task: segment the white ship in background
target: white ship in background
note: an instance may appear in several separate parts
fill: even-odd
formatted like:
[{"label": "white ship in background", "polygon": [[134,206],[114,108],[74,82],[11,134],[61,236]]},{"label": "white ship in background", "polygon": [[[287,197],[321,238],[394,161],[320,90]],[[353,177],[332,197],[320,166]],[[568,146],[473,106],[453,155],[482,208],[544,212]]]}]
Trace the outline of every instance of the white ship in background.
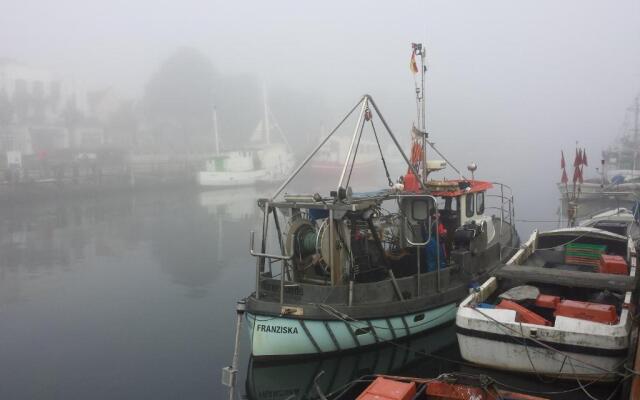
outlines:
[{"label": "white ship in background", "polygon": [[[250,139],[250,145],[243,149],[221,152],[216,110],[214,109],[213,115],[216,155],[205,162],[205,169],[198,173],[198,182],[200,186],[214,188],[248,186],[264,183],[268,184],[284,180],[294,165],[294,159],[292,150],[282,130],[276,122],[268,106],[266,88],[263,92],[263,118],[254,131]],[[280,136],[280,142],[272,142],[272,134],[275,130]]]},{"label": "white ship in background", "polygon": [[563,198],[586,201],[593,200],[600,200],[608,198],[614,198],[621,201],[637,201],[640,195],[640,94],[635,99],[633,107],[629,110],[633,112],[633,128],[613,145],[602,152],[602,158],[599,172],[600,176],[595,178],[582,179],[582,171],[570,182],[561,181],[558,185],[559,190]]}]

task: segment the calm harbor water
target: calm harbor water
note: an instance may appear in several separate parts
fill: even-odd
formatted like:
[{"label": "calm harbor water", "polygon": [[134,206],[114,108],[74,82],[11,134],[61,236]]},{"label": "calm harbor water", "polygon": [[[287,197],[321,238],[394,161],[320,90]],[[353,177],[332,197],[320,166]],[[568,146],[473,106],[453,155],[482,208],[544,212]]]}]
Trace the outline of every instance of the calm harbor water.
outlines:
[{"label": "calm harbor water", "polygon": [[[260,226],[254,199],[261,194],[254,189],[202,192],[168,191],[150,194],[117,195],[4,207],[0,215],[0,399],[134,399],[218,399],[228,397],[227,389],[220,384],[220,368],[229,364],[232,358],[236,300],[253,291],[254,261],[248,253],[248,231]],[[478,373],[474,368],[460,364],[452,325],[406,343],[322,360],[307,360],[289,364],[255,365],[247,356],[247,337],[243,335],[238,398],[263,399],[311,398],[306,393],[316,394],[314,378],[324,393],[332,392],[360,376],[374,372],[426,376],[455,371]],[[492,373],[497,379],[532,390],[550,390],[529,378]],[[585,394],[575,391],[557,398],[583,398]],[[575,382],[559,386],[565,389],[576,387]]]}]

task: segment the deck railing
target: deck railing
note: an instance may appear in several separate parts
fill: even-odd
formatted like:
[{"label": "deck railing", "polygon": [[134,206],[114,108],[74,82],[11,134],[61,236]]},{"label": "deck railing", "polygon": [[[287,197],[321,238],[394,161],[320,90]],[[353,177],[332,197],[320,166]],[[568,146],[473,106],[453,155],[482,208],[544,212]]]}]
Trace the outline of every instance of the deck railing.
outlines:
[{"label": "deck railing", "polygon": [[492,182],[494,188],[486,194],[487,200],[491,200],[491,205],[485,206],[485,210],[493,210],[499,213],[500,222],[499,237],[502,237],[504,225],[505,223],[512,227],[515,220],[515,215],[514,198],[512,188],[505,184],[498,182]]}]

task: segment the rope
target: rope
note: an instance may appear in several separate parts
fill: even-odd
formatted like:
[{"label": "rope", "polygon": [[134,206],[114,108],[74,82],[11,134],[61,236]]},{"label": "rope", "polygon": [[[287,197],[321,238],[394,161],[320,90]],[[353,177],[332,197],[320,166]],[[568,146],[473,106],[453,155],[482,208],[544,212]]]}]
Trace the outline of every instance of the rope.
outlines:
[{"label": "rope", "polygon": [[[314,305],[324,311],[328,314],[350,325],[354,325],[351,323],[363,322],[346,314],[342,313],[329,305],[316,303],[311,303]],[[424,325],[435,321],[441,318],[452,310],[448,309],[442,313],[431,319],[418,324],[412,327],[420,327]],[[390,328],[386,326],[379,326],[371,324],[371,327],[382,330],[398,330],[394,328]],[[324,307],[328,308],[329,310],[328,312]],[[400,329],[405,329],[403,328],[397,328]]]},{"label": "rope", "polygon": [[[546,248],[535,248],[536,251],[541,250],[551,250],[555,249],[559,247],[565,246],[574,242],[588,235],[593,232],[586,232],[579,236],[564,243],[559,244],[555,246]],[[524,244],[519,247],[503,246],[503,248],[508,248],[518,250],[526,248]]]},{"label": "rope", "polygon": [[558,223],[558,220],[538,220],[520,219],[515,219],[515,222],[535,223]]},{"label": "rope", "polygon": [[428,141],[425,137],[425,142],[441,157],[443,158],[446,163],[452,167],[463,179],[468,180],[441,152],[435,147],[435,143]]},{"label": "rope", "polygon": [[[354,167],[360,143],[360,141],[362,137],[362,131],[364,130],[364,126],[366,121],[363,121],[362,124],[359,129],[358,136],[358,140],[357,142],[354,150],[353,161],[350,166],[349,173],[346,183],[346,187],[349,187],[349,184]],[[367,108],[365,111],[365,115],[366,115],[369,109]]]},{"label": "rope", "polygon": [[[530,340],[535,343],[546,349],[557,353],[566,357],[570,360],[573,360],[589,367],[595,370],[603,371],[604,374],[612,374],[624,377],[627,375],[621,373],[617,371],[612,371],[592,364],[583,360],[578,359],[562,351],[558,350],[551,346],[537,339],[529,337],[522,336],[523,341]],[[499,321],[481,311],[475,307],[469,307],[473,310],[477,312],[496,324],[501,327],[515,334],[519,334],[518,331]]]},{"label": "rope", "polygon": [[381,158],[385,171],[388,182],[389,187],[393,187],[393,182],[390,176],[384,156],[381,147],[373,121],[373,119],[370,120],[371,124],[371,125],[381,157]]},{"label": "rope", "polygon": [[[541,375],[538,372],[531,358],[529,351],[529,347],[526,340],[523,340],[522,342],[525,348],[525,351],[530,364],[535,374],[540,381],[546,384],[554,383],[558,378],[547,380]],[[567,357],[564,357],[563,361],[557,374],[559,376],[563,369],[567,359]],[[524,338],[524,331],[523,333],[522,323],[519,323],[521,334]]]},{"label": "rope", "polygon": [[[585,385],[578,381],[579,386],[569,389],[561,391],[534,391],[503,383],[490,376],[489,377],[491,380],[500,386],[523,392],[545,395],[557,395],[586,390],[585,388],[602,380],[611,371],[608,371]],[[459,365],[463,365],[475,367],[475,364],[427,353],[421,350],[416,351],[410,347],[397,342],[393,340],[389,340],[388,343],[396,347],[411,351],[424,356],[454,363]],[[358,322],[358,321],[345,314],[340,313],[336,309],[336,317],[351,325],[351,321]],[[552,348],[550,349],[566,356],[563,365],[567,359],[571,362],[572,357],[556,350]],[[614,373],[622,376],[624,381],[634,374],[625,375],[614,372]],[[390,329],[387,327],[380,327],[371,325],[377,329]],[[330,396],[337,392],[339,389],[330,394]],[[433,321],[440,317],[440,316],[430,320]],[[623,360],[620,365],[624,364],[625,360]],[[577,360],[575,361],[582,362],[581,360]],[[610,395],[607,400],[611,399]],[[474,310],[479,311],[475,307]],[[344,314],[344,318],[340,316]],[[618,389],[614,389],[614,393]],[[323,311],[327,312],[324,308]],[[351,319],[350,322],[347,318]],[[329,308],[333,307],[327,306]]]}]

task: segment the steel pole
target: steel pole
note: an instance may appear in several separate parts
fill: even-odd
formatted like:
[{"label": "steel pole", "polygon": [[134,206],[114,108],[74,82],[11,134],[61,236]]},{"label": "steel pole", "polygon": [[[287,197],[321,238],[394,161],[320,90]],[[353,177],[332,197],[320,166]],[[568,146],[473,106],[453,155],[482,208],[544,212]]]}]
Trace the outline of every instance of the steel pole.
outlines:
[{"label": "steel pole", "polygon": [[323,146],[351,115],[364,100],[364,97],[357,102],[357,103],[345,116],[340,122],[329,134],[303,161],[296,169],[277,190],[271,197],[270,200],[272,203],[274,200],[284,189],[298,174],[306,165],[310,160],[319,150]]},{"label": "steel pole", "polygon": [[355,144],[357,138],[357,143],[359,144],[362,133],[362,128],[364,117],[365,112],[368,106],[368,96],[364,96],[360,112],[358,119],[352,138],[350,145],[340,177],[337,188],[338,194],[343,184],[346,171],[349,165],[355,163],[355,157],[351,160]]}]

